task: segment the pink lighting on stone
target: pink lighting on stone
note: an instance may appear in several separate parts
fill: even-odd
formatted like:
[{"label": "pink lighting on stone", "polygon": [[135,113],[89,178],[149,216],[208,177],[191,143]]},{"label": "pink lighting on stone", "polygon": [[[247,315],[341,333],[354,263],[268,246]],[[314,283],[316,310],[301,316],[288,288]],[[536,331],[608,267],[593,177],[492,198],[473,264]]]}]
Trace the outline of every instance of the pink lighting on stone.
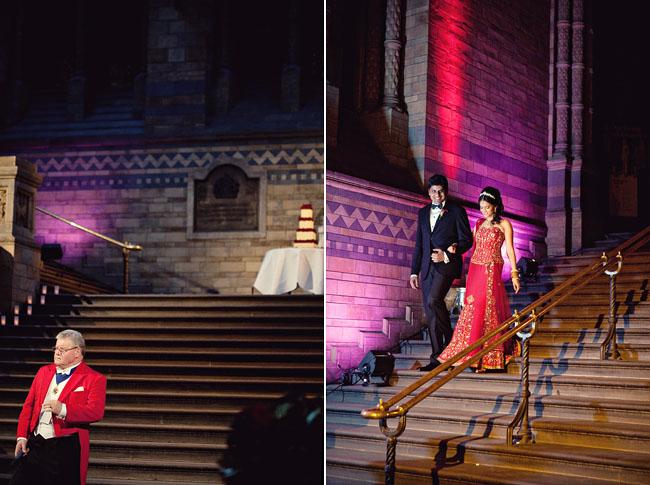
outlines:
[{"label": "pink lighting on stone", "polygon": [[[447,2],[431,2],[430,40],[433,58],[430,62],[430,86],[435,104],[429,106],[433,112],[427,115],[427,123],[432,123],[438,127],[440,135],[440,153],[427,153],[426,158],[438,162],[438,168],[432,166],[432,172],[442,171],[450,180],[458,180],[458,171],[460,164],[458,159],[460,134],[463,128],[465,105],[463,94],[465,89],[465,58],[468,47],[466,36],[468,32],[466,6],[466,2],[459,0],[451,0]],[[429,142],[426,150],[432,150]]]}]

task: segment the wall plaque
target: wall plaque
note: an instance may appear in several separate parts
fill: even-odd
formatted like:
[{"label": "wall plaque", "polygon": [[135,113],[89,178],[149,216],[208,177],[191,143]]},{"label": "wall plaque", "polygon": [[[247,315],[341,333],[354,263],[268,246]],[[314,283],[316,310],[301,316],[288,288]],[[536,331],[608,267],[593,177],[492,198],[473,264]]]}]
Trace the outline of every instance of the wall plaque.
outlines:
[{"label": "wall plaque", "polygon": [[219,166],[212,170],[206,178],[195,182],[194,199],[194,232],[258,231],[259,227],[259,218],[258,214],[260,193],[260,178],[249,178],[243,170],[234,165],[225,164]]}]

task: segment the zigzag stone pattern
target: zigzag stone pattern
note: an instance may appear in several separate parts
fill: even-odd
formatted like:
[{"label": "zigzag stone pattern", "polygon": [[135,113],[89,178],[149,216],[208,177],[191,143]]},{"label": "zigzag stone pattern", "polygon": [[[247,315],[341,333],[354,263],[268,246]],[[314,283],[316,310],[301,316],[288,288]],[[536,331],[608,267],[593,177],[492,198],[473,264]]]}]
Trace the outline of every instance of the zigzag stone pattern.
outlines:
[{"label": "zigzag stone pattern", "polygon": [[323,164],[324,156],[322,145],[308,145],[291,148],[268,149],[268,147],[198,147],[181,151],[177,148],[147,151],[143,150],[91,152],[83,152],[72,154],[51,155],[46,157],[35,155],[23,155],[36,164],[40,173],[83,172],[109,170],[133,170],[202,168],[216,160],[224,162],[235,159],[243,160],[250,166],[303,165]]},{"label": "zigzag stone pattern", "polygon": [[[266,177],[269,184],[323,184],[322,166],[324,157],[322,144],[294,146],[273,148],[253,146],[247,147],[199,147],[191,149],[167,149],[147,151],[141,150],[89,152],[81,152],[72,154],[32,155],[23,156],[36,164],[39,172],[46,176],[40,191],[151,188],[163,188],[186,187],[190,170],[203,168],[216,161],[226,163],[233,160],[241,161],[250,166],[268,167]],[[302,167],[292,169],[288,167]]]},{"label": "zigzag stone pattern", "polygon": [[[326,215],[328,230],[327,251],[330,256],[350,257],[352,254],[357,259],[409,267],[415,233],[417,229],[417,208],[397,201],[383,201],[382,207],[377,207],[377,199],[373,200],[374,207],[365,203],[361,194],[334,187],[328,189],[328,200],[326,204]],[[355,206],[350,202],[355,200]]]}]

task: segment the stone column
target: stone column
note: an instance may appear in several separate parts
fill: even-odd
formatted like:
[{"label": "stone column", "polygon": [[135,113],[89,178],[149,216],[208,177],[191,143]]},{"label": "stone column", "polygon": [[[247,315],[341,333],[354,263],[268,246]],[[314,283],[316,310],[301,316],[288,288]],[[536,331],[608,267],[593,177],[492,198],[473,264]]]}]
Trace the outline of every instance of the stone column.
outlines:
[{"label": "stone column", "polygon": [[297,112],[300,108],[300,77],[301,71],[299,63],[299,34],[298,30],[299,14],[299,2],[296,0],[290,0],[289,4],[288,27],[287,31],[288,35],[288,40],[287,61],[282,70],[281,87],[281,104],[284,111],[291,112]]},{"label": "stone column", "polygon": [[392,164],[403,167],[408,167],[408,116],[404,109],[402,71],[402,53],[404,46],[402,36],[404,14],[403,9],[403,0],[387,0],[384,45],[384,86],[381,107],[365,117],[366,125],[385,155]]},{"label": "stone column", "polygon": [[42,181],[42,177],[38,175],[35,166],[29,162],[13,156],[0,157],[0,311],[6,314],[11,313],[13,305],[25,303],[27,296],[36,294],[40,273],[40,248],[34,241],[34,216],[36,193]]},{"label": "stone column", "polygon": [[370,112],[375,110],[379,107],[382,100],[382,83],[381,79],[382,69],[381,62],[382,48],[382,6],[381,2],[369,2],[367,6],[367,20],[366,50],[364,76],[364,107],[365,111]]},{"label": "stone column", "polygon": [[570,70],[569,59],[570,37],[570,0],[554,0],[552,3],[551,22],[551,53],[553,57],[551,63],[549,89],[550,109],[554,111],[550,119],[549,132],[551,137],[549,149],[550,157],[547,163],[547,206],[545,219],[548,230],[546,240],[549,256],[569,254],[571,249],[569,233],[571,224],[570,213],[570,185],[569,124],[569,104]]},{"label": "stone column", "polygon": [[549,255],[566,255],[582,248],[585,231],[584,217],[585,201],[584,192],[590,178],[585,172],[585,137],[590,121],[585,122],[585,112],[589,112],[592,101],[585,96],[585,75],[587,71],[585,61],[585,13],[583,0],[553,0],[551,4],[551,56],[549,86],[549,97],[552,114],[549,118],[549,159],[547,163],[548,183],[546,222],[548,228],[547,243]]},{"label": "stone column", "polygon": [[219,56],[217,74],[216,85],[213,93],[214,103],[214,110],[217,115],[222,115],[227,113],[231,105],[232,97],[232,82],[230,33],[230,17],[229,0],[222,0],[219,4],[217,33],[215,37],[218,41],[217,50]]},{"label": "stone column", "polygon": [[584,181],[583,172],[583,161],[584,133],[583,120],[584,106],[583,101],[585,64],[584,63],[584,27],[583,0],[573,0],[571,29],[572,35],[571,82],[571,186],[570,197],[571,219],[571,246],[572,252],[583,247],[583,237],[582,186]]},{"label": "stone column", "polygon": [[71,120],[76,121],[84,120],[86,108],[86,87],[85,58],[84,54],[85,44],[85,26],[84,22],[85,18],[84,0],[77,0],[76,6],[75,27],[74,73],[68,82],[67,104],[68,116]]},{"label": "stone column", "polygon": [[401,109],[403,105],[402,98],[400,91],[401,87],[401,56],[403,45],[401,33],[402,31],[402,21],[403,17],[402,0],[387,0],[386,13],[386,29],[384,45],[384,91],[383,104],[384,108],[397,109]]}]

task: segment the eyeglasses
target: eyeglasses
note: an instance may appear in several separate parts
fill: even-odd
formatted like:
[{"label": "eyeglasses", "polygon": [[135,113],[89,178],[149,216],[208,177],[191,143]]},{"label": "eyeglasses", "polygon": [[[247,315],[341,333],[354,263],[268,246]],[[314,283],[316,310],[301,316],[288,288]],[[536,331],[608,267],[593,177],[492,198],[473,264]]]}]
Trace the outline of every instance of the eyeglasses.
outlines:
[{"label": "eyeglasses", "polygon": [[78,346],[77,346],[66,349],[61,347],[52,347],[52,351],[55,353],[59,353],[64,354],[74,349],[78,348]]}]

